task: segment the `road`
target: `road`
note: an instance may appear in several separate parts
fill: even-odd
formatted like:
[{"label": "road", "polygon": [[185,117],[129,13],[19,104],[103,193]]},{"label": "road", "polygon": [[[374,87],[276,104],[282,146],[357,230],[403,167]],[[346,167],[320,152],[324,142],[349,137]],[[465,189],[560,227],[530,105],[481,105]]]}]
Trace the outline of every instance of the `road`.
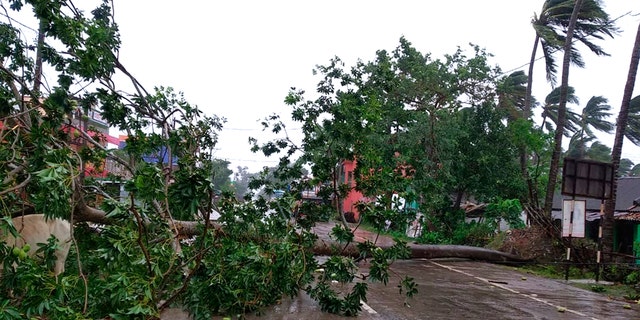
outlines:
[{"label": "road", "polygon": [[[388,286],[377,284],[370,284],[368,299],[361,314],[357,319],[608,319],[640,319],[640,305],[611,300],[603,295],[574,287],[561,280],[552,280],[525,274],[510,267],[472,261],[452,260],[430,260],[419,259],[395,262],[392,267],[395,273],[401,276],[408,275],[414,277],[418,285],[419,293],[409,301],[410,307],[404,305],[404,297],[398,294],[397,281],[391,278]],[[303,294],[293,300],[285,300],[280,304],[266,310],[262,316],[249,316],[248,319],[345,319],[334,315],[320,312],[318,305]],[[632,308],[627,310],[626,305]]]}]

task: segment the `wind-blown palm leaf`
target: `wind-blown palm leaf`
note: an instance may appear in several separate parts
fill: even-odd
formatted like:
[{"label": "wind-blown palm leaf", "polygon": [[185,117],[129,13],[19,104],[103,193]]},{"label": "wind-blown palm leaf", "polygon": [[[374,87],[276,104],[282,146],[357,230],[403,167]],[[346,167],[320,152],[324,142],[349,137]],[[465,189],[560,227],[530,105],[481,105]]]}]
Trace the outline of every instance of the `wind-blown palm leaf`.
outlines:
[{"label": "wind-blown palm leaf", "polygon": [[[545,106],[550,105],[556,105],[560,103],[560,100],[561,92],[560,88],[555,88],[546,96],[545,101]],[[567,98],[566,102],[568,103],[579,104],[579,99],[575,93],[575,88],[571,86],[570,85],[567,89]]]},{"label": "wind-blown palm leaf", "polygon": [[640,146],[640,96],[637,96],[630,100],[627,127],[625,131],[625,137],[631,141],[634,145]]},{"label": "wind-blown palm leaf", "polygon": [[[559,105],[556,104],[554,105],[545,106],[542,114],[544,127],[549,131],[554,130],[557,126],[558,115],[558,111]],[[564,128],[564,135],[569,137],[579,131],[580,126],[579,128],[578,124],[580,120],[580,116],[575,112],[571,110],[566,110],[566,120]]]},{"label": "wind-blown palm leaf", "polygon": [[608,103],[607,99],[601,96],[593,96],[587,103],[580,116],[580,125],[582,133],[592,137],[594,134],[591,128],[607,133],[611,133],[614,127],[612,123],[607,120],[611,115],[609,111],[613,108]]},{"label": "wind-blown palm leaf", "polygon": [[587,144],[592,142],[597,138],[589,136],[581,136],[578,132],[571,137],[570,141],[566,155],[567,157],[576,158],[585,158],[586,150],[588,149]]},{"label": "wind-blown palm leaf", "polygon": [[[556,83],[557,66],[553,54],[561,50],[564,43],[566,29],[573,9],[574,0],[548,0],[544,2],[541,13],[532,20],[533,27],[540,42],[546,65],[547,79],[554,87]],[[591,39],[597,39],[602,40],[606,36],[613,37],[620,32],[610,19],[608,14],[603,10],[600,0],[585,0],[579,14],[574,31],[574,40],[583,44],[591,51],[597,55],[609,55],[600,46],[592,42]],[[571,53],[571,63],[582,68],[585,65],[581,55],[578,50],[573,47]]]},{"label": "wind-blown palm leaf", "polygon": [[594,141],[589,148],[586,153],[586,157],[593,160],[607,162],[611,161],[611,148],[605,145],[598,141]]},{"label": "wind-blown palm leaf", "polygon": [[629,176],[632,168],[634,164],[631,160],[627,158],[623,158],[622,160],[621,158],[618,168],[618,175],[621,176]]},{"label": "wind-blown palm leaf", "polygon": [[516,71],[501,79],[497,87],[498,99],[498,108],[505,111],[511,120],[521,118],[523,113],[524,102],[526,94],[526,85],[528,78],[526,74],[522,71]]},{"label": "wind-blown palm leaf", "polygon": [[[560,101],[560,88],[555,88],[546,96],[542,114],[543,120],[543,125],[548,131],[552,131],[557,125],[558,113],[558,109]],[[576,113],[568,109],[566,115],[565,128],[564,135],[568,137],[577,132],[580,128],[579,124],[580,122],[580,116]],[[575,94],[575,89],[569,85],[567,95],[567,103],[579,104],[579,99]]]}]

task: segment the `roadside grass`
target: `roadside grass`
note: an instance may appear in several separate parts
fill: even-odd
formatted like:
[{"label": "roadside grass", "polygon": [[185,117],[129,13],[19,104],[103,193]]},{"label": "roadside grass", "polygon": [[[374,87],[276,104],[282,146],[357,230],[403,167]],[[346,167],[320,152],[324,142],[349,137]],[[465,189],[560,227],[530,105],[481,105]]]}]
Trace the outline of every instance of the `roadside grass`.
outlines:
[{"label": "roadside grass", "polygon": [[[640,291],[632,285],[616,282],[613,283],[605,281],[595,283],[595,273],[591,270],[587,270],[575,267],[570,267],[569,272],[569,285],[601,294],[611,299],[630,302],[640,303]],[[565,271],[564,266],[557,264],[535,264],[522,266],[515,268],[518,271],[550,279],[565,280]],[[588,281],[583,282],[570,280],[585,279]]]},{"label": "roadside grass", "polygon": [[633,301],[640,303],[640,293],[636,289],[631,286],[623,284],[618,283],[610,284],[603,284],[573,283],[569,283],[572,285],[583,289],[588,290],[605,295],[612,299],[618,300]]}]

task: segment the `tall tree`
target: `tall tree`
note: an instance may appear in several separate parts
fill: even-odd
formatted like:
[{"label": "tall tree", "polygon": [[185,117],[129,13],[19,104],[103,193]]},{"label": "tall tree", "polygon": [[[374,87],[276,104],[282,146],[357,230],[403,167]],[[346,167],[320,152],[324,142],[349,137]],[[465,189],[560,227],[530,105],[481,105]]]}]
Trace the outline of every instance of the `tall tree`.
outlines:
[{"label": "tall tree", "polygon": [[[539,14],[532,19],[532,24],[535,31],[535,37],[529,65],[527,87],[523,112],[524,118],[528,119],[532,113],[533,99],[532,95],[533,73],[538,47],[541,46],[545,62],[547,80],[555,87],[556,65],[554,53],[563,49],[568,32],[569,20],[573,11],[574,5],[574,0],[545,0]],[[603,39],[605,35],[612,37],[619,31],[610,20],[608,14],[602,9],[600,0],[586,0],[579,13],[573,29],[574,37],[588,48],[592,52],[598,55],[606,55],[602,48],[591,41],[595,39]],[[569,60],[578,66],[584,66],[580,52],[571,46],[569,54]],[[529,179],[528,168],[525,160],[529,158],[526,149],[520,154],[522,169],[525,178]],[[530,199],[528,206],[538,209],[540,204],[534,199]],[[530,187],[530,195],[534,193]],[[537,214],[535,211],[530,214]],[[528,185],[533,186],[533,182]]]},{"label": "tall tree", "polygon": [[569,70],[572,54],[572,38],[580,10],[585,0],[576,0],[566,33],[564,48],[564,55],[562,67],[562,77],[560,89],[560,100],[558,108],[557,126],[554,135],[554,143],[552,156],[549,170],[549,174],[543,211],[545,215],[550,217],[557,179],[561,153],[562,155],[562,139],[564,135],[564,131],[567,109],[567,100],[569,89],[568,82],[569,74]]},{"label": "tall tree", "polygon": [[[616,124],[616,129],[613,148],[611,155],[614,172],[617,172],[620,164],[623,142],[626,133],[629,116],[631,98],[633,93],[640,59],[640,25],[639,23],[631,57],[628,74],[623,94],[621,105]],[[615,204],[617,195],[617,179],[615,179],[612,185],[612,195],[611,199],[605,202],[605,213],[603,217],[603,248],[604,252],[613,252],[613,220],[615,208]]]},{"label": "tall tree", "polygon": [[451,193],[457,195],[453,207],[458,209],[463,198],[471,195],[476,201],[488,203],[498,198],[509,199],[520,199],[525,193],[525,184],[520,175],[519,164],[516,160],[518,153],[517,144],[513,143],[509,132],[511,128],[502,121],[502,109],[495,109],[493,104],[488,101],[479,105],[463,109],[456,113],[457,124],[456,151],[455,161],[451,163],[452,188]]}]

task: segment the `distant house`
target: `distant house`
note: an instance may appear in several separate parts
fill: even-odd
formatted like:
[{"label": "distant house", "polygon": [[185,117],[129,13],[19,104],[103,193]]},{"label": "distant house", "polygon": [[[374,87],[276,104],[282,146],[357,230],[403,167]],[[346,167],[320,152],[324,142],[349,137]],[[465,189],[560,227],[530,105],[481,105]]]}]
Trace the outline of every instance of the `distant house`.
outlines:
[{"label": "distant house", "polygon": [[[355,172],[357,164],[357,160],[345,160],[339,163],[338,172],[338,184],[347,185],[350,189],[347,195],[344,199],[341,199],[341,212],[349,222],[357,222],[360,218],[360,213],[357,208],[357,204],[360,202],[364,202],[377,201],[374,199],[365,197],[357,188],[357,183],[355,177]],[[415,172],[410,166],[401,163],[400,162],[394,170],[395,174],[401,174],[404,178],[408,179],[412,178]],[[398,200],[402,209],[409,210],[418,211],[418,203],[415,201],[408,203],[402,198],[397,199],[398,195],[394,193],[393,197]],[[400,154],[396,152],[396,158]]]},{"label": "distant house", "polygon": [[354,172],[356,168],[356,160],[346,160],[342,162],[341,161],[338,173],[338,184],[345,184],[349,186],[350,190],[346,197],[343,199],[340,207],[342,212],[350,222],[358,222],[360,214],[356,206],[356,204],[364,199],[364,195],[360,191],[356,190],[356,182],[354,176]]},{"label": "distant house", "polygon": [[[640,244],[640,177],[620,177],[618,180],[614,218],[614,244],[615,252],[629,254],[635,254],[634,244]],[[588,199],[576,197],[576,200],[586,200],[586,210],[585,237],[593,239],[597,239],[602,200],[596,199]],[[558,194],[554,196],[552,215],[554,220],[562,220],[562,203],[564,199],[572,199],[569,197]]]}]

